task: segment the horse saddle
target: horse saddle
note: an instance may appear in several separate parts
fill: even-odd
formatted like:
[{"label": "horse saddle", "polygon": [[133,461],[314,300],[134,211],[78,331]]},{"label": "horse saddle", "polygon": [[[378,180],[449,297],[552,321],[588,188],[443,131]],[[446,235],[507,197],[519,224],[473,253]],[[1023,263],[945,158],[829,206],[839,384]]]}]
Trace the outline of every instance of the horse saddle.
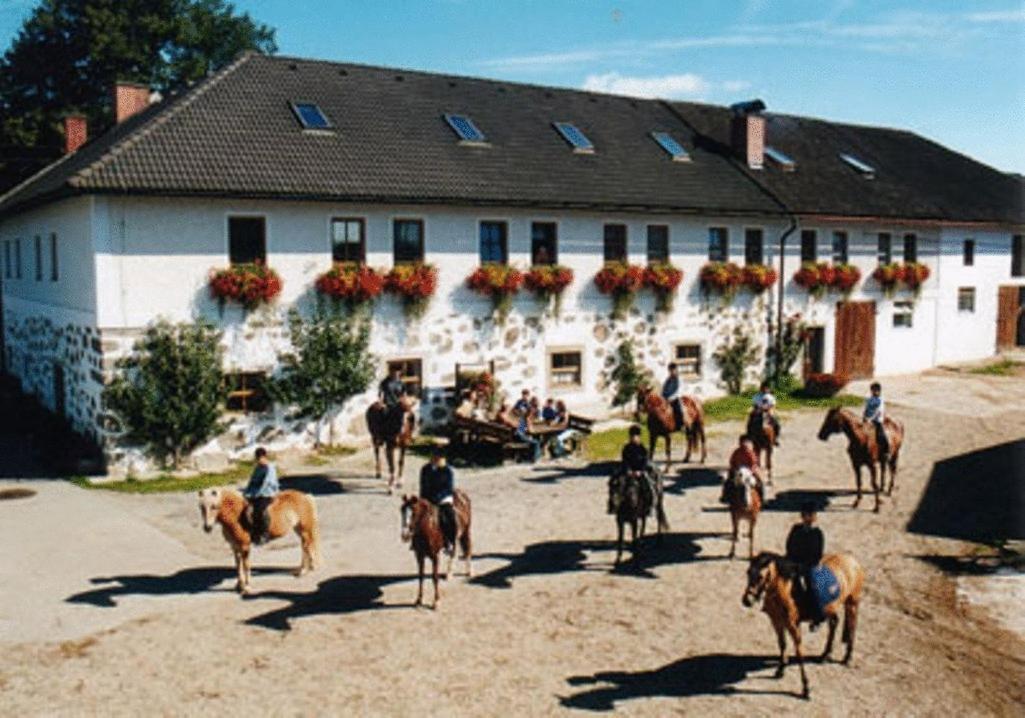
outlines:
[{"label": "horse saddle", "polygon": [[834,572],[822,563],[810,569],[810,597],[819,615],[823,614],[827,606],[839,598],[840,594],[840,584]]}]

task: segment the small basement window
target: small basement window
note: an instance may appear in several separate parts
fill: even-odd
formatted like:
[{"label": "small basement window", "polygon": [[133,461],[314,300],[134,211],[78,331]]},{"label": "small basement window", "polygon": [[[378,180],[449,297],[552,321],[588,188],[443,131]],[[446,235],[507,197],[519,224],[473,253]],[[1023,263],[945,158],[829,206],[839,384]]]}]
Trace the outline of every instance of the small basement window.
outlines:
[{"label": "small basement window", "polygon": [[690,161],[691,157],[681,144],[668,132],[652,132],[651,136],[669,155],[673,161],[682,162]]},{"label": "small basement window", "polygon": [[470,118],[464,115],[452,114],[445,114],[444,118],[455,133],[462,141],[476,143],[482,143],[486,141],[485,135],[481,132]]},{"label": "small basement window", "polygon": [[290,104],[298,120],[304,129],[331,129],[332,125],[318,105],[314,103],[304,102],[295,102]]},{"label": "small basement window", "polygon": [[960,287],[958,290],[958,312],[974,313],[975,309],[976,291],[974,287]]},{"label": "small basement window", "polygon": [[701,373],[701,346],[697,344],[680,344],[675,347],[674,354],[679,373],[683,376],[694,377],[700,377]]},{"label": "small basement window", "polygon": [[582,386],[582,355],[580,351],[552,351],[549,355],[549,386],[554,389],[565,388],[574,388]]},{"label": "small basement window", "polygon": [[417,397],[422,397],[423,384],[422,363],[421,359],[417,358],[393,359],[387,362],[387,374],[390,376],[393,371],[398,369],[400,373],[400,379],[405,386],[407,393]]},{"label": "small basement window", "polygon": [[875,168],[856,157],[847,153],[840,153],[839,158],[867,179],[873,179],[875,176]]},{"label": "small basement window", "polygon": [[764,146],[764,155],[770,158],[773,162],[780,166],[783,171],[788,172],[793,172],[796,168],[796,164],[794,160],[781,151],[771,146]]},{"label": "small basement window", "polygon": [[893,318],[893,328],[911,328],[913,325],[913,316],[914,304],[910,301],[898,301],[894,303]]},{"label": "small basement window", "polygon": [[269,407],[270,403],[266,390],[266,375],[261,372],[236,372],[225,375],[226,399],[226,410],[245,413],[266,411]]},{"label": "small basement window", "polygon": [[571,123],[565,122],[556,122],[552,124],[568,144],[578,153],[594,153],[594,145],[581,130]]}]

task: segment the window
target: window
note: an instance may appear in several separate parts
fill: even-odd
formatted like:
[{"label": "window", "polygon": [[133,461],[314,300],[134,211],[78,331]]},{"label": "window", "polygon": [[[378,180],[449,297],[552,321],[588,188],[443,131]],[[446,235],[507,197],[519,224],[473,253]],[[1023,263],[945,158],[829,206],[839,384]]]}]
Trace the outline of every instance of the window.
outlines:
[{"label": "window", "polygon": [[9,279],[12,278],[11,244],[10,240],[5,240],[4,245],[4,272],[5,278]]},{"label": "window", "polygon": [[15,254],[15,279],[22,279],[21,243],[21,239],[16,239],[14,244]]},{"label": "window", "polygon": [[975,243],[974,239],[965,239],[963,243],[963,266],[974,266],[975,247]]},{"label": "window", "polygon": [[756,228],[745,229],[745,263],[749,265],[759,265],[764,263],[764,251],[763,230]]},{"label": "window", "polygon": [[552,351],[549,355],[549,387],[554,388],[569,388],[582,386],[582,354],[578,351]]},{"label": "window", "polygon": [[779,165],[784,172],[791,172],[795,170],[796,164],[793,159],[781,151],[771,146],[765,146],[763,151],[765,155],[778,165]]},{"label": "window", "polygon": [[604,226],[603,249],[605,262],[626,262],[627,258],[627,229],[625,225],[619,224],[607,224]]},{"label": "window", "polygon": [[879,264],[883,265],[892,263],[892,238],[890,233],[879,233],[877,237],[877,257]]},{"label": "window", "polygon": [[393,258],[394,264],[409,264],[423,261],[425,256],[424,247],[424,225],[422,220],[402,220],[393,220]]},{"label": "window", "polygon": [[444,118],[451,128],[462,141],[471,142],[482,143],[486,141],[485,135],[480,131],[469,117],[462,115],[445,114]]},{"label": "window", "polygon": [[594,147],[592,143],[581,130],[571,123],[563,122],[557,122],[552,124],[568,144],[578,153],[594,153]]},{"label": "window", "polygon": [[57,235],[56,233],[51,233],[50,238],[51,270],[51,281],[58,281],[59,277],[58,250]]},{"label": "window", "polygon": [[893,328],[911,328],[913,325],[913,317],[914,303],[910,301],[898,301],[894,303],[893,318]]},{"label": "window", "polygon": [[229,259],[231,264],[246,264],[266,261],[266,226],[264,217],[229,217]]},{"label": "window", "polygon": [[849,153],[840,153],[838,157],[861,175],[867,179],[872,179],[875,175],[875,168]]},{"label": "window", "polygon": [[508,260],[507,241],[507,223],[498,221],[485,221],[480,223],[480,263],[506,264]]},{"label": "window", "polygon": [[355,218],[333,218],[331,222],[331,233],[332,259],[336,262],[350,262],[361,263],[365,261],[365,223],[363,219]]},{"label": "window", "polygon": [[652,132],[650,136],[669,154],[673,161],[690,161],[690,156],[680,143],[667,132]]},{"label": "window", "polygon": [[647,230],[647,258],[649,263],[664,263],[669,261],[669,227],[666,225],[648,225]]},{"label": "window", "polygon": [[728,232],[726,228],[718,227],[713,227],[709,229],[709,236],[708,255],[709,261],[723,262],[728,261],[729,256],[728,237]]},{"label": "window", "polygon": [[42,239],[39,235],[36,235],[34,239],[35,259],[35,281],[42,281],[43,277],[43,262]]},{"label": "window", "polygon": [[531,226],[531,256],[533,265],[549,265],[556,264],[558,259],[557,246],[557,225],[553,222],[534,222]]},{"label": "window", "polygon": [[406,387],[407,393],[417,397],[422,397],[423,387],[422,363],[420,359],[412,358],[402,359],[391,360],[387,362],[387,372],[389,377],[396,368],[400,371],[400,379]]},{"label": "window", "polygon": [[817,245],[817,233],[813,230],[802,230],[801,235],[801,239],[800,258],[802,263],[807,262],[816,262],[818,258]]},{"label": "window", "polygon": [[225,374],[226,402],[227,410],[245,413],[252,412],[262,412],[268,409],[270,404],[266,389],[266,375],[258,372],[239,372]]},{"label": "window", "polygon": [[332,125],[318,105],[314,103],[301,102],[299,103],[292,103],[291,106],[298,120],[304,129],[330,129]]},{"label": "window", "polygon": [[697,344],[682,344],[676,346],[674,351],[675,359],[679,372],[682,376],[699,377],[701,374],[701,347]]},{"label": "window", "polygon": [[1022,235],[1014,235],[1012,239],[1011,276],[1016,277],[1020,277],[1025,276],[1025,237]]},{"label": "window", "polygon": [[975,298],[976,292],[974,287],[962,287],[958,289],[958,312],[975,313]]},{"label": "window", "polygon": [[905,262],[917,262],[918,256],[918,249],[917,238],[915,234],[910,233],[904,235],[903,242],[903,258]]},{"label": "window", "polygon": [[840,231],[834,231],[832,237],[832,260],[834,264],[847,264],[849,259],[848,240],[848,236],[846,232]]}]

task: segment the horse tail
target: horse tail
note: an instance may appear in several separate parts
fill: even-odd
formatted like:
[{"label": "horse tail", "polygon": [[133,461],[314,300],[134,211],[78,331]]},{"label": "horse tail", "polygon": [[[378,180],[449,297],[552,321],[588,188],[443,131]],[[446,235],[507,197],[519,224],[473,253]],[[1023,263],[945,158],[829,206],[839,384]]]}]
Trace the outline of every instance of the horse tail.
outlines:
[{"label": "horse tail", "polygon": [[670,531],[670,527],[663,504],[662,497],[660,496],[657,503],[657,518],[659,531],[666,532]]}]

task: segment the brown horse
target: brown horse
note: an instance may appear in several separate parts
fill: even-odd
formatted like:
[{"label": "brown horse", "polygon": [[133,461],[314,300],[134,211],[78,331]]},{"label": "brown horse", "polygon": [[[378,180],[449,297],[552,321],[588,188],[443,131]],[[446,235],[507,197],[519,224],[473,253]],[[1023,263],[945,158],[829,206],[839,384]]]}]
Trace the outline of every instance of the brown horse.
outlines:
[{"label": "brown horse", "polygon": [[673,409],[669,402],[648,387],[640,387],[637,399],[639,409],[643,409],[647,416],[647,425],[649,433],[649,456],[653,459],[658,437],[664,437],[666,449],[666,471],[671,466],[671,436],[674,431],[681,430],[686,434],[687,446],[684,463],[689,462],[692,452],[697,451],[700,443],[701,463],[705,462],[707,454],[705,436],[703,406],[699,399],[689,396],[682,397],[683,417],[683,426],[676,426]]},{"label": "brown horse", "polygon": [[[205,531],[209,533],[217,522],[221,524],[224,537],[233,550],[238,577],[236,590],[244,594],[248,592],[251,576],[250,557],[251,539],[248,519],[244,516],[248,503],[242,494],[231,488],[209,488],[198,492],[200,509]],[[284,490],[278,494],[268,508],[269,520],[268,533],[271,539],[279,538],[294,530],[300,539],[302,550],[301,563],[295,573],[299,576],[316,569],[320,561],[318,517],[313,497],[295,490]]]},{"label": "brown horse", "polygon": [[[381,469],[380,448],[384,446],[389,472],[388,491],[391,495],[396,487],[401,487],[405,453],[407,448],[412,444],[415,427],[414,401],[406,397],[402,397],[397,410],[389,411],[381,401],[376,401],[368,407],[365,417],[372,441],[375,458],[375,478],[381,478]],[[398,448],[398,466],[396,472],[395,455]]]},{"label": "brown horse", "polygon": [[[857,496],[852,507],[858,507],[862,497],[862,485],[861,470],[863,466],[868,466],[875,498],[874,512],[880,511],[880,489],[886,486],[886,469],[888,464],[890,472],[890,482],[886,492],[887,496],[891,495],[894,487],[900,450],[904,439],[904,427],[902,423],[889,417],[885,418],[884,426],[889,443],[889,453],[886,461],[881,461],[875,429],[870,423],[863,421],[851,411],[834,407],[827,414],[818,434],[819,440],[826,441],[834,433],[844,433],[849,440],[848,453],[856,475]],[[877,464],[880,473],[877,479]]]},{"label": "brown horse", "polygon": [[636,472],[629,471],[615,474],[609,480],[608,511],[616,516],[617,526],[617,549],[615,565],[619,565],[622,556],[624,541],[624,527],[629,524],[631,531],[631,549],[636,553],[638,541],[645,534],[647,518],[654,508],[657,524],[657,534],[660,540],[664,530],[668,532],[669,526],[664,509],[664,495],[660,474],[654,477],[652,490],[644,491],[643,482],[648,478]]},{"label": "brown horse", "polygon": [[732,522],[732,543],[729,558],[734,558],[737,545],[740,522],[746,520],[749,526],[749,558],[753,558],[753,544],[755,527],[762,505],[761,495],[757,489],[757,479],[752,471],[744,466],[727,477],[724,492],[727,498]]},{"label": "brown horse", "polygon": [[[792,587],[797,576],[797,566],[777,554],[763,552],[751,560],[748,571],[747,585],[741,601],[745,607],[750,607],[764,598],[762,609],[768,616],[776,633],[780,654],[780,663],[776,676],[782,677],[785,669],[786,633],[790,634],[801,675],[804,699],[811,695],[803,661],[800,623],[813,620],[803,602],[795,600]],[[824,613],[829,626],[827,642],[822,655],[824,661],[831,657],[836,628],[842,611],[844,615],[844,626],[841,640],[847,645],[842,664],[848,665],[853,651],[857,621],[857,616],[865,579],[864,571],[856,559],[847,554],[826,554],[821,562],[832,571],[838,581],[840,590],[837,598],[825,607]]]},{"label": "brown horse", "polygon": [[[429,557],[432,563],[432,577],[434,589],[433,608],[437,608],[440,600],[439,587],[439,554],[445,546],[438,509],[427,500],[414,496],[403,496],[401,507],[402,527],[401,537],[404,542],[411,542],[417,560],[419,585],[415,606],[422,606],[425,559]],[[457,522],[456,541],[462,551],[468,577],[472,575],[471,504],[468,496],[458,488],[454,493],[454,505]],[[446,579],[451,578],[455,550],[454,546],[449,558]]]},{"label": "brown horse", "polygon": [[[772,482],[773,453],[777,436],[772,424],[764,413],[752,411],[749,416],[747,424],[747,433],[754,445],[759,464],[765,468],[766,483],[771,486]],[[765,460],[761,461],[764,453]]]}]

